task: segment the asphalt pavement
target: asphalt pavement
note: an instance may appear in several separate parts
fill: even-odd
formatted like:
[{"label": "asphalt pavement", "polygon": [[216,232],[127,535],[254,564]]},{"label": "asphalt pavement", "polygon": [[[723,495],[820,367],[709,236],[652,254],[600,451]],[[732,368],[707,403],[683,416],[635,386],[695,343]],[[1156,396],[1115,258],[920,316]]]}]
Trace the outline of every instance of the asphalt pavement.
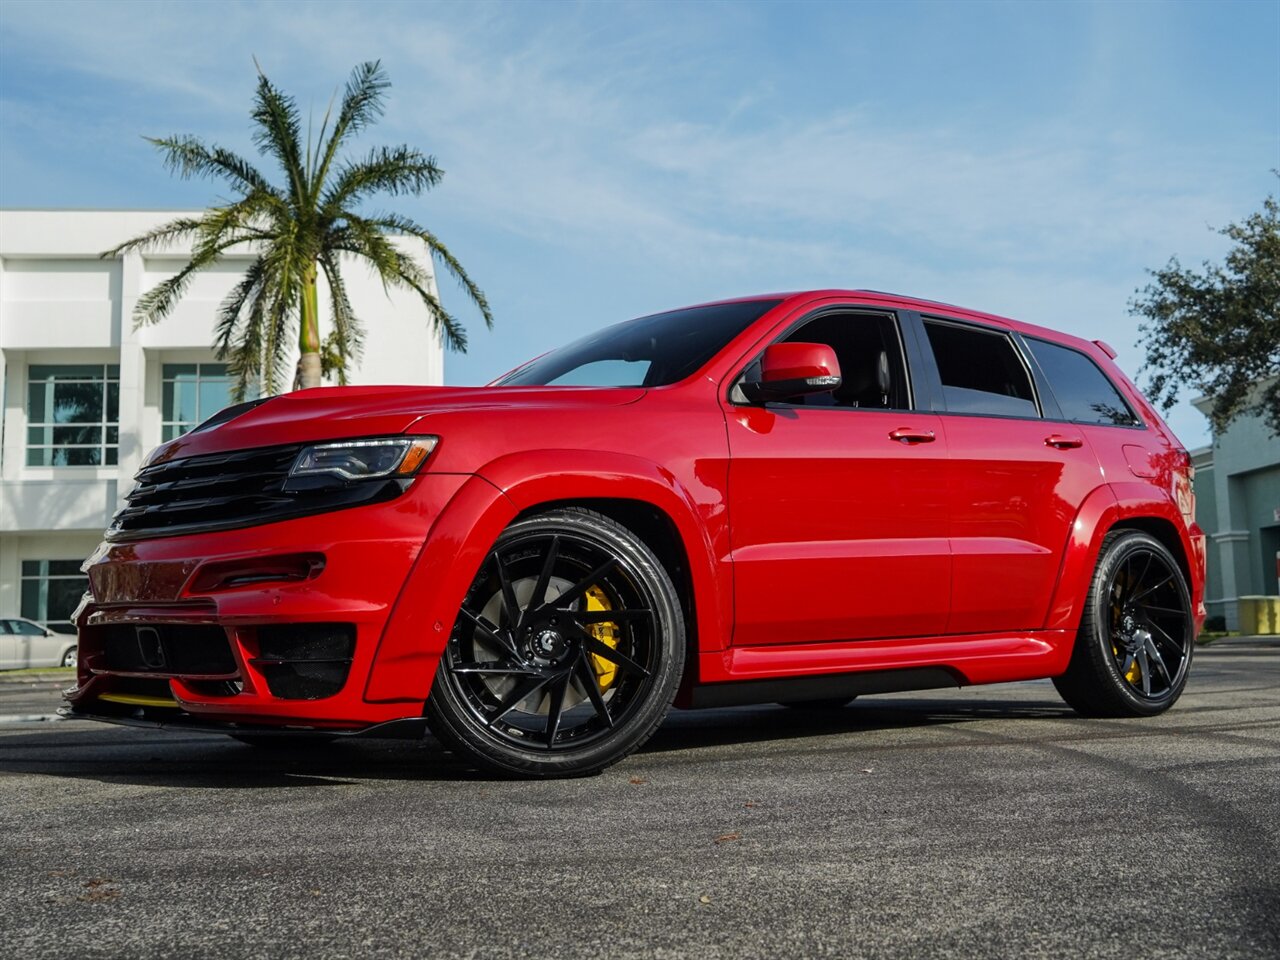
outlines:
[{"label": "asphalt pavement", "polygon": [[1067,710],[1047,681],[861,699],[843,710],[796,711],[770,706],[673,713],[646,749],[594,779],[514,784],[475,775],[435,743],[352,742],[271,752],[210,735],[143,731],[84,722],[25,719],[54,713],[65,677],[0,677],[0,957],[281,957],[708,958],[1280,957],[1280,641],[1236,639],[1200,649],[1183,700],[1161,718],[1127,721],[1082,720]]}]

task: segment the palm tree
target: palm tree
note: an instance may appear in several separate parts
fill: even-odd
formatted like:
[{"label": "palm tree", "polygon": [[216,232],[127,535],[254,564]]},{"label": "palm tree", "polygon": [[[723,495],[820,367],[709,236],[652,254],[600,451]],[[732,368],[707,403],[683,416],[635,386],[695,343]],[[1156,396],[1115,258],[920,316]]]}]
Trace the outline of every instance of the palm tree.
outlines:
[{"label": "palm tree", "polygon": [[[309,132],[304,149],[300,136],[301,120],[295,100],[275,87],[260,69],[252,113],[254,142],[263,156],[275,160],[284,176],[283,186],[272,185],[247,159],[191,135],[148,139],[164,153],[166,167],[183,178],[204,177],[229,181],[235,201],[210,208],[197,217],[180,217],[102,254],[105,259],[130,250],[148,251],[180,240],[192,243],[190,262],[139,298],[134,314],[135,326],[157,323],[175,307],[194,274],[215,264],[230,249],[245,244],[256,256],[241,280],[220,305],[215,337],[218,358],[228,361],[237,401],[253,386],[272,394],[280,389],[293,335],[298,337],[300,358],[294,383],[308,388],[321,384],[322,353],[344,384],[347,359],[359,359],[365,331],[349,300],[340,268],[342,255],[355,255],[371,264],[387,288],[398,287],[415,293],[426,307],[432,327],[450,349],[466,351],[466,330],[430,290],[430,273],[391,239],[397,235],[421,240],[435,261],[457,280],[492,328],[492,316],[484,295],[437,237],[412,219],[395,213],[364,213],[361,205],[371,194],[418,195],[439,183],[444,174],[433,158],[407,146],[377,147],[359,159],[338,156],[348,140],[380,117],[389,82],[378,60],[354,68],[334,119],[331,103],[313,145]],[[322,273],[327,283],[332,330],[323,345],[320,339],[318,278]]]}]

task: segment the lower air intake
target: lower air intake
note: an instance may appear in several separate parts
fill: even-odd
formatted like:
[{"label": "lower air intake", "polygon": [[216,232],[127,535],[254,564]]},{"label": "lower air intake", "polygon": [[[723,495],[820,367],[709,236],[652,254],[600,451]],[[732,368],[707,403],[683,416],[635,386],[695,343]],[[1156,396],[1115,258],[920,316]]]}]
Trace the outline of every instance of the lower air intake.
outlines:
[{"label": "lower air intake", "polygon": [[353,624],[333,623],[313,623],[263,627],[258,630],[258,656],[251,661],[265,679],[271,694],[281,699],[314,700],[335,695],[341,690],[349,675],[355,644],[355,628]]}]

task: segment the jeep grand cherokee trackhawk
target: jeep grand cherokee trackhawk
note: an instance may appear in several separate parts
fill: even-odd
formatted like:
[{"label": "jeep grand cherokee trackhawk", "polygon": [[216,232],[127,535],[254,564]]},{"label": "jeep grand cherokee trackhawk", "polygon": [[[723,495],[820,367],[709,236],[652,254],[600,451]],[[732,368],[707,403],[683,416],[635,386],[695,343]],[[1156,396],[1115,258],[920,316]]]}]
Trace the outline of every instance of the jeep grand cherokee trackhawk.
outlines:
[{"label": "jeep grand cherokee trackhawk", "polygon": [[825,290],[714,303],[623,322],[533,360],[486,387],[359,387],[310,390],[234,406],[153,452],[87,568],[92,590],[77,613],[80,659],[68,716],[225,732],[255,744],[291,736],[421,735],[423,723],[474,764],[512,776],[558,776],[596,772],[638,748],[671,707],[848,700],[863,694],[1049,677],[1080,714],[1141,717],[1165,711],[1182,693],[1203,613],[1204,541],[1194,521],[1190,458],[1102,344],[947,305],[868,291]]}]

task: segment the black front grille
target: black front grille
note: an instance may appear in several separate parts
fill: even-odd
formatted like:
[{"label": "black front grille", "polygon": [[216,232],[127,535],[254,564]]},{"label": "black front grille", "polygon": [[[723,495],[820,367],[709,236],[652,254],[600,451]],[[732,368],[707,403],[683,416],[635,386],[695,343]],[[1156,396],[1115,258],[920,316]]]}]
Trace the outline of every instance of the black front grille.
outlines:
[{"label": "black front grille", "polygon": [[238,451],[180,459],[147,466],[136,475],[137,484],[127,497],[127,505],[116,514],[109,532],[118,536],[137,531],[163,531],[170,528],[241,523],[295,506],[297,498],[283,491],[288,472],[301,447],[291,445]]},{"label": "black front grille", "polygon": [[126,497],[127,505],[117,513],[107,533],[107,540],[118,541],[231,528],[271,522],[388,499],[401,493],[409,481],[354,482],[333,489],[285,490],[289,470],[303,445],[290,445],[225,452],[174,460],[147,466],[136,475],[137,486]]}]

